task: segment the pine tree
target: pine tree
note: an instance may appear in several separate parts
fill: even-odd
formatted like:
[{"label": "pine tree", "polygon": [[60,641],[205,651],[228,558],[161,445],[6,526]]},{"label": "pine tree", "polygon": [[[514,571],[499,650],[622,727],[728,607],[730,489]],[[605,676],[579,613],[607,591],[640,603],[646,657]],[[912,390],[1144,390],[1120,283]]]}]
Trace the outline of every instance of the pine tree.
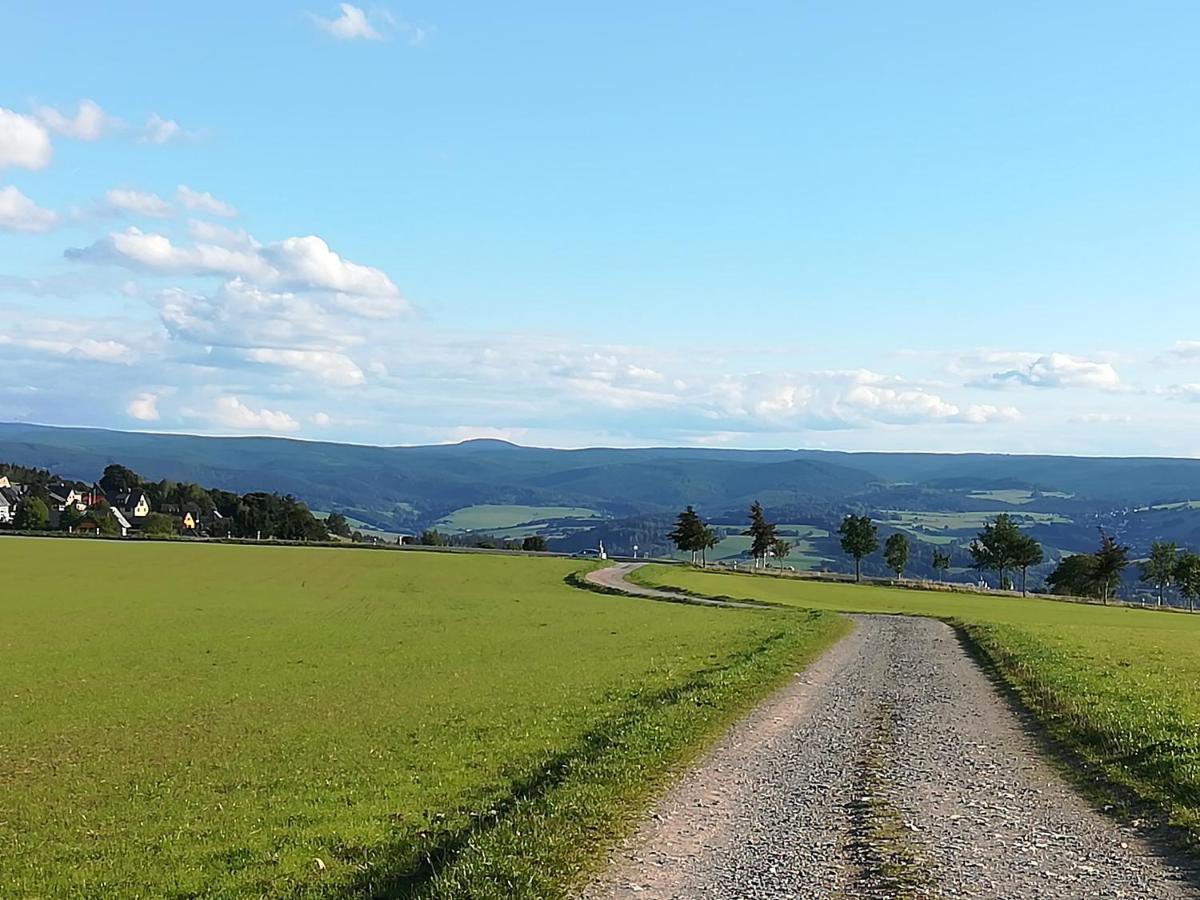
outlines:
[{"label": "pine tree", "polygon": [[706,549],[708,545],[709,531],[693,507],[690,505],[678,515],[676,523],[672,531],[668,534],[668,538],[682,552],[687,552],[691,554],[691,561],[694,565],[697,560],[697,554]]},{"label": "pine tree", "polygon": [[776,526],[766,520],[764,511],[760,502],[755,501],[750,508],[750,528],[743,534],[752,537],[751,552],[757,568],[760,561],[765,561],[767,555],[776,539]]}]

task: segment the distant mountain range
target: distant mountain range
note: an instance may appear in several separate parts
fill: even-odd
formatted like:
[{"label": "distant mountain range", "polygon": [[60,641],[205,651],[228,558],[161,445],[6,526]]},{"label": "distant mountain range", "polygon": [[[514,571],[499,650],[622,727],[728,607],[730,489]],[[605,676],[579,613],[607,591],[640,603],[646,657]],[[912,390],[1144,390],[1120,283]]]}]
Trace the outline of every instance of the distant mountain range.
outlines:
[{"label": "distant mountain range", "polygon": [[733,521],[754,499],[781,513],[781,521],[832,523],[846,509],[877,511],[1012,511],[1043,517],[1038,527],[1062,548],[1090,541],[1098,521],[1127,528],[1132,511],[1162,513],[1161,519],[1139,518],[1138,535],[1164,529],[1182,539],[1195,535],[1200,518],[1187,502],[1200,497],[1200,460],[1159,458],[1104,458],[986,454],[859,453],[806,450],[757,451],[693,448],[555,450],[519,446],[496,440],[475,440],[453,445],[378,447],[261,437],[205,437],[0,423],[0,461],[44,467],[66,477],[94,480],[108,463],[118,462],[151,479],[190,481],[238,492],[262,490],[293,494],[317,510],[338,509],[376,528],[409,531],[437,523],[456,510],[483,505],[585,508],[612,520],[659,519],[690,503],[717,520]]}]

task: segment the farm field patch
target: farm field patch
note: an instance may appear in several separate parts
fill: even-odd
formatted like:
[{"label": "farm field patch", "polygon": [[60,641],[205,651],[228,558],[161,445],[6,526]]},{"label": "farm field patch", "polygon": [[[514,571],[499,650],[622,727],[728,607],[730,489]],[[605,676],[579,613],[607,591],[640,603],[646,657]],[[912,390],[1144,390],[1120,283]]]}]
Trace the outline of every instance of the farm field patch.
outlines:
[{"label": "farm field patch", "polygon": [[599,595],[563,583],[578,561],[432,553],[6,538],[0,541],[0,565],[13,576],[0,598],[5,685],[0,699],[0,896],[560,897],[604,841],[637,814],[648,790],[737,714],[846,630],[833,615],[747,614]]},{"label": "farm field patch", "polygon": [[932,616],[957,623],[980,645],[1048,731],[1098,766],[1111,782],[1129,789],[1170,816],[1178,824],[1200,836],[1200,699],[1193,687],[1200,678],[1200,616],[1120,607],[1107,607],[1035,599],[812,582],[778,577],[712,573],[659,565],[635,572],[636,580],[655,586],[679,588],[701,594],[768,601],[809,609]]},{"label": "farm field patch", "polygon": [[477,505],[456,510],[438,522],[437,527],[449,533],[459,533],[469,531],[490,531],[504,529],[513,529],[533,523],[542,524],[551,519],[578,519],[583,526],[590,525],[604,516],[594,510],[580,507],[500,505]]}]

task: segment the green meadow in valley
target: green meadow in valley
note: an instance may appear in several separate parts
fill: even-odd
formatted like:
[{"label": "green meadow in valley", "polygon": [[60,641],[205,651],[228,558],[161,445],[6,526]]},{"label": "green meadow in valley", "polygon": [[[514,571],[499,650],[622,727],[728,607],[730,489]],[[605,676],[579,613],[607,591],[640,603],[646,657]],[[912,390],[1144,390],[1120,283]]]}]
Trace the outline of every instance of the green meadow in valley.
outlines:
[{"label": "green meadow in valley", "polygon": [[224,546],[7,538],[0,540],[3,687],[0,703],[0,896],[237,896],[552,897],[562,895],[643,807],[655,786],[726,724],[848,629],[832,614],[753,613],[648,602],[579,590],[563,583],[580,561],[373,550]]},{"label": "green meadow in valley", "polygon": [[960,626],[986,654],[1050,734],[1099,767],[1108,779],[1167,813],[1173,821],[1200,837],[1200,662],[1200,615],[1004,596],[827,583],[769,575],[711,573],[679,567],[651,566],[636,572],[635,579],[651,586],[672,587],[704,595],[754,599],[807,609],[937,616]]}]

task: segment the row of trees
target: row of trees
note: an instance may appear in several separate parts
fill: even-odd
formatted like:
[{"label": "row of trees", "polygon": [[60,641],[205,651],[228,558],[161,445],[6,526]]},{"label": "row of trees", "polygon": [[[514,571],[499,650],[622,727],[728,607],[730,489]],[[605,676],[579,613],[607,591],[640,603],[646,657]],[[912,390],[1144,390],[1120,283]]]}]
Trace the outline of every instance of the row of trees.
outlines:
[{"label": "row of trees", "polygon": [[[1114,536],[1102,532],[1100,545],[1096,552],[1089,554],[1077,554],[1065,557],[1047,579],[1047,585],[1053,592],[1076,596],[1099,596],[1106,603],[1119,584],[1123,573],[1130,563],[1128,546],[1120,544]],[[1165,605],[1168,591],[1174,588],[1187,600],[1189,610],[1193,610],[1200,599],[1200,556],[1195,552],[1179,548],[1174,542],[1154,541],[1149,555],[1139,566],[1140,581],[1155,588],[1158,606]]]}]

